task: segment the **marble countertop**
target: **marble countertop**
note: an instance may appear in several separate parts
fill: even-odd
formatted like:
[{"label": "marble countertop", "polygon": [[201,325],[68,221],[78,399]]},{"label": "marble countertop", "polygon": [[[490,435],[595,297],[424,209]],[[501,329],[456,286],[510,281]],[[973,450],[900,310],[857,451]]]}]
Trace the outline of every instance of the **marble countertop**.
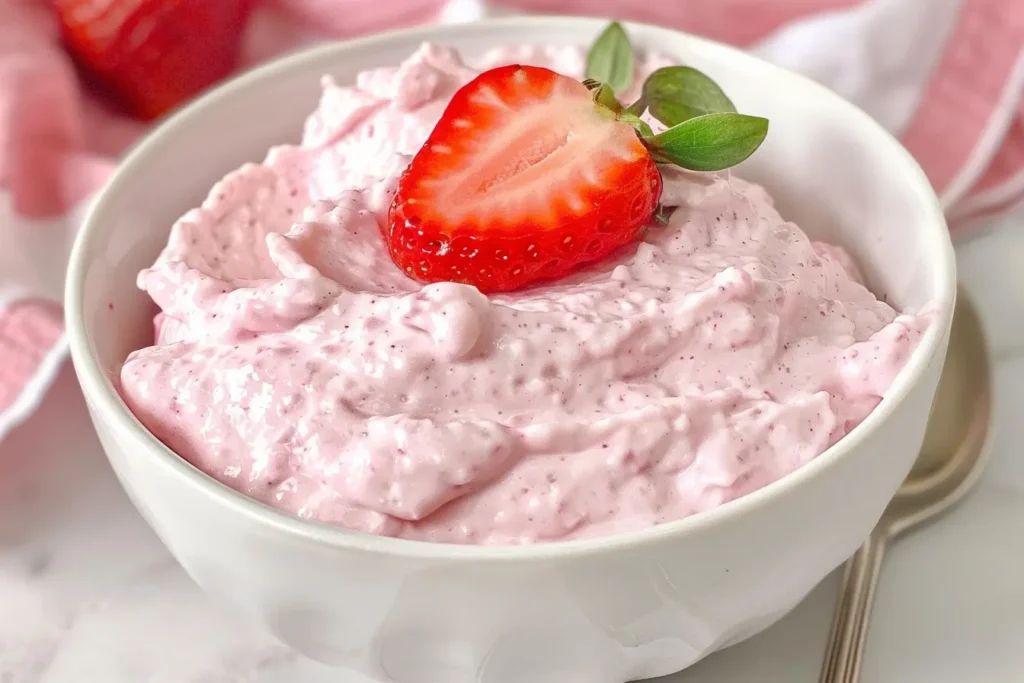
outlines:
[{"label": "marble countertop", "polygon": [[[207,598],[177,566],[122,493],[100,449],[70,368],[65,368],[41,410],[0,447],[0,683],[364,683],[297,657],[257,627]],[[982,482],[963,504],[938,523],[897,542],[887,555],[863,675],[863,683],[1010,683],[1024,678],[1024,495],[1024,318],[1024,213],[957,248],[962,282],[982,312],[995,357],[996,419],[992,458]],[[838,580],[834,573],[786,619],[759,636],[715,656],[663,683],[720,683],[728,681],[816,683]]]}]

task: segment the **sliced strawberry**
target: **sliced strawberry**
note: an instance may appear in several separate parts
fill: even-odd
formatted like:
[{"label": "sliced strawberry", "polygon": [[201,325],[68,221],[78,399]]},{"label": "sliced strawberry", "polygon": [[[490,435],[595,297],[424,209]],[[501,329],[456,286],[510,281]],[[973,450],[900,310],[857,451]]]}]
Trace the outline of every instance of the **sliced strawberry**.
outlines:
[{"label": "sliced strawberry", "polygon": [[183,103],[230,73],[235,66],[243,27],[253,0],[55,0],[54,4],[62,26],[64,40],[70,52],[133,113],[144,119],[152,119]]},{"label": "sliced strawberry", "polygon": [[639,236],[652,217],[661,194],[661,178],[654,160],[631,126],[617,119],[611,110],[596,105],[586,85],[545,68],[513,65],[484,72],[456,93],[433,132],[402,177],[390,211],[386,237],[393,261],[410,276],[424,282],[455,281],[473,285],[487,293],[511,291],[538,281],[561,277],[582,265],[602,259]]}]

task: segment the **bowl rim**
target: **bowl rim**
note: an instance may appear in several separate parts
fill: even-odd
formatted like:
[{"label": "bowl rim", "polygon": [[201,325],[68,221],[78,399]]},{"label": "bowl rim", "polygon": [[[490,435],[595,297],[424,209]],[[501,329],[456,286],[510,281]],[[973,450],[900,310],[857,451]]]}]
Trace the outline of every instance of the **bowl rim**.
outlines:
[{"label": "bowl rim", "polygon": [[346,54],[399,40],[430,41],[449,31],[469,32],[504,29],[522,34],[532,27],[554,25],[595,34],[609,21],[604,18],[547,15],[492,18],[465,24],[424,25],[308,47],[274,59],[225,82],[172,114],[134,145],[90,206],[72,247],[65,289],[66,334],[75,370],[95,421],[105,424],[169,476],[235,514],[298,541],[330,548],[420,559],[517,562],[589,557],[703,532],[758,510],[810,481],[857,450],[872,432],[892,416],[942,349],[951,325],[956,295],[955,257],[941,204],[924,172],[907,150],[883,127],[862,110],[811,79],[727,45],[680,31],[638,22],[621,22],[628,30],[666,33],[713,59],[783,77],[799,87],[835,100],[848,124],[871,133],[889,147],[890,162],[901,165],[899,174],[916,202],[924,202],[929,225],[924,229],[942,256],[932,267],[932,277],[940,280],[935,319],[877,407],[847,435],[797,470],[755,491],[711,509],[644,529],[583,539],[516,545],[476,545],[441,543],[373,535],[305,519],[263,504],[225,485],[184,460],[150,433],[127,407],[107,373],[100,366],[92,339],[87,336],[83,306],[89,246],[108,204],[141,159],[146,158],[165,136],[196,113],[219,105],[239,91],[286,74],[304,62],[330,57],[341,62]]}]

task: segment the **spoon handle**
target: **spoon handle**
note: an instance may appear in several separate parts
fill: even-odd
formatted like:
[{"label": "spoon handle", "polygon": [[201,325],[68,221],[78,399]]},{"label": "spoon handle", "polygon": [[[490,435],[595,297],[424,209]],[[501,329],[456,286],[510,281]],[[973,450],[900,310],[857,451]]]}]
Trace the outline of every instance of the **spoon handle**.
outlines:
[{"label": "spoon handle", "polygon": [[839,596],[819,683],[858,683],[868,625],[888,534],[885,528],[879,526],[848,562],[842,579]]}]

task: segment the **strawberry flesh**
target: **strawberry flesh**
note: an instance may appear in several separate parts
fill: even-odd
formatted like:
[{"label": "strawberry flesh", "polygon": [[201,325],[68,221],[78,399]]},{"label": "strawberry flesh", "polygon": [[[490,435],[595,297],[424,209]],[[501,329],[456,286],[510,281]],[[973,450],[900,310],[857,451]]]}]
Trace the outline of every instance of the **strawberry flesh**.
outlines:
[{"label": "strawberry flesh", "polygon": [[389,215],[386,237],[393,261],[409,276],[425,282],[454,281],[473,285],[485,293],[512,291],[539,281],[562,277],[585,264],[597,261],[638,238],[657,208],[662,183],[656,164],[630,125],[616,120],[609,110],[598,107],[584,84],[545,68],[513,65],[486,71],[457,92],[428,139],[401,178]]}]

